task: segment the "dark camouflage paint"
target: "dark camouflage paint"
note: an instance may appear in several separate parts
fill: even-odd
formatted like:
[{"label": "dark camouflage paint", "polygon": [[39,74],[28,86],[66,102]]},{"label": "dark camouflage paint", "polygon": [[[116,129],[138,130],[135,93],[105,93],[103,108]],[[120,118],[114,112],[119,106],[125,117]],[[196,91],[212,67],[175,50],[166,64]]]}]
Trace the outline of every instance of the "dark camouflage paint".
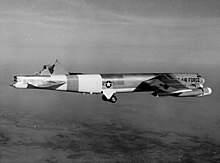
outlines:
[{"label": "dark camouflage paint", "polygon": [[[197,73],[193,73],[189,74],[185,73],[175,73],[177,74],[169,73],[132,73],[128,74],[101,74],[102,80],[102,88],[104,89],[108,88],[106,86],[106,82],[110,81],[112,84],[111,88],[113,89],[128,88],[136,88],[135,91],[153,91],[153,88],[146,84],[145,81],[149,80],[149,78],[153,78],[162,74],[165,74],[162,76],[160,76],[161,80],[165,81],[169,81],[171,84],[172,80],[169,78],[173,77],[177,78],[180,82],[180,83],[184,83],[189,84],[194,83],[196,82],[192,82],[188,81],[190,79],[194,79],[200,77]],[[188,80],[186,81],[183,79],[187,79]]]},{"label": "dark camouflage paint", "polygon": [[76,75],[67,75],[67,91],[76,92],[78,91],[79,85],[78,76]]}]

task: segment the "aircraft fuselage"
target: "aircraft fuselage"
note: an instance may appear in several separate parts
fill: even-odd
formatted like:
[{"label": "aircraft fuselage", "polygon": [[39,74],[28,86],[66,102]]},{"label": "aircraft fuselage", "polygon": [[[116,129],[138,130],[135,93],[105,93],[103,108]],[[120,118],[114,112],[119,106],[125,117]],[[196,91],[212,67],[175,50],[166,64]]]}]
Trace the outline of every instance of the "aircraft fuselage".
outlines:
[{"label": "aircraft fuselage", "polygon": [[[116,93],[137,92],[154,91],[154,87],[150,86],[143,82],[148,81],[161,74],[159,73],[132,73],[128,74],[86,74],[64,75],[34,75],[14,76],[14,83],[12,86],[16,88],[39,89],[53,90],[60,91],[76,92],[80,93],[99,94],[101,93],[106,97],[102,98],[108,100]],[[172,74],[179,82],[180,82],[186,85],[190,88],[190,87],[195,88],[200,87],[202,88],[205,81],[202,77],[197,74],[177,73]],[[170,95],[172,94],[160,93],[156,93],[155,96],[163,96]],[[169,76],[165,74],[169,74],[171,73],[164,73],[166,77],[163,77],[163,80],[169,80]],[[196,96],[201,94],[192,94],[192,96],[196,95]],[[183,95],[184,91],[180,93]],[[163,86],[166,88],[166,85]]]},{"label": "aircraft fuselage", "polygon": [[[54,89],[60,91],[65,91],[85,93],[100,93],[106,89],[113,89],[117,92],[122,92],[145,91],[152,91],[149,89],[145,89],[141,88],[141,83],[148,80],[153,78],[159,74],[156,73],[144,73],[140,74],[91,74],[69,75],[48,75],[40,76],[36,75],[14,76],[15,83],[12,85],[16,88],[35,88]],[[176,74],[171,74],[175,76],[182,82],[189,85],[194,84],[204,84],[205,80],[196,74],[192,74],[178,73]],[[58,85],[53,85],[54,82]],[[60,82],[61,86],[58,86]],[[58,88],[52,88],[56,86]]]},{"label": "aircraft fuselage", "polygon": [[51,64],[44,65],[42,69],[34,75],[24,75],[14,76],[14,83],[11,85],[16,88],[31,89],[38,89],[51,90],[71,92],[86,93],[93,94],[103,94],[102,98],[104,101],[108,101],[114,103],[118,100],[115,95],[116,93],[137,92],[152,92],[152,95],[157,97],[162,96],[189,97],[203,96],[211,94],[212,92],[211,88],[202,86],[206,82],[199,74],[195,73],[132,73],[98,74],[71,73],[65,70],[57,59],[54,64],[50,65]]}]

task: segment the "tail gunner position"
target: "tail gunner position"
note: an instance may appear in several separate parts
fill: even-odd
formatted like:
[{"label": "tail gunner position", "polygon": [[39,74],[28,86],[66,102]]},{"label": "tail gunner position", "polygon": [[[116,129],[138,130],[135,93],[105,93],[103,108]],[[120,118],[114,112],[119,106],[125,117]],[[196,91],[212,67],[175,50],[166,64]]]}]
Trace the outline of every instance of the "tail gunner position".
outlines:
[{"label": "tail gunner position", "polygon": [[114,103],[118,100],[115,95],[117,93],[142,92],[151,92],[153,96],[159,97],[160,96],[190,97],[210,95],[212,92],[211,88],[202,86],[206,82],[201,76],[196,73],[137,73],[115,74],[94,74],[70,73],[65,71],[60,64],[57,59],[53,65],[45,65],[41,71],[33,75],[20,75],[14,77],[14,83],[11,85],[16,88],[37,89],[42,89],[59,91],[76,92],[81,93],[98,94],[102,94],[102,100],[107,101]]}]

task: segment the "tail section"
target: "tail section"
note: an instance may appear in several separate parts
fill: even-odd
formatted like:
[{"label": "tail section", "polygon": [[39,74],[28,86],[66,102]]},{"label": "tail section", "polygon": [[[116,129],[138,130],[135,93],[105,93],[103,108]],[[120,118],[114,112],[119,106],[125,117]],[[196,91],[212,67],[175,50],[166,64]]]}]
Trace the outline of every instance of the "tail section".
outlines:
[{"label": "tail section", "polygon": [[66,90],[67,76],[69,74],[62,66],[61,64],[57,59],[54,64],[50,65],[44,65],[42,70],[38,72],[33,75],[24,75],[14,76],[14,83],[10,85],[16,88],[20,88],[24,89],[26,88],[37,89],[41,89],[60,90]]}]

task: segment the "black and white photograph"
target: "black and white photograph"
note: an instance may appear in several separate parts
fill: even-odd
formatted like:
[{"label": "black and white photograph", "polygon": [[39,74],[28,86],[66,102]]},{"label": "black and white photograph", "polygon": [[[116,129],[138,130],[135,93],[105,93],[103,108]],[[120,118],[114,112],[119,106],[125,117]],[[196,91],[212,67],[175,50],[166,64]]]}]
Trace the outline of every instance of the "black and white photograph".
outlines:
[{"label": "black and white photograph", "polygon": [[220,163],[220,0],[0,0],[0,163]]}]

